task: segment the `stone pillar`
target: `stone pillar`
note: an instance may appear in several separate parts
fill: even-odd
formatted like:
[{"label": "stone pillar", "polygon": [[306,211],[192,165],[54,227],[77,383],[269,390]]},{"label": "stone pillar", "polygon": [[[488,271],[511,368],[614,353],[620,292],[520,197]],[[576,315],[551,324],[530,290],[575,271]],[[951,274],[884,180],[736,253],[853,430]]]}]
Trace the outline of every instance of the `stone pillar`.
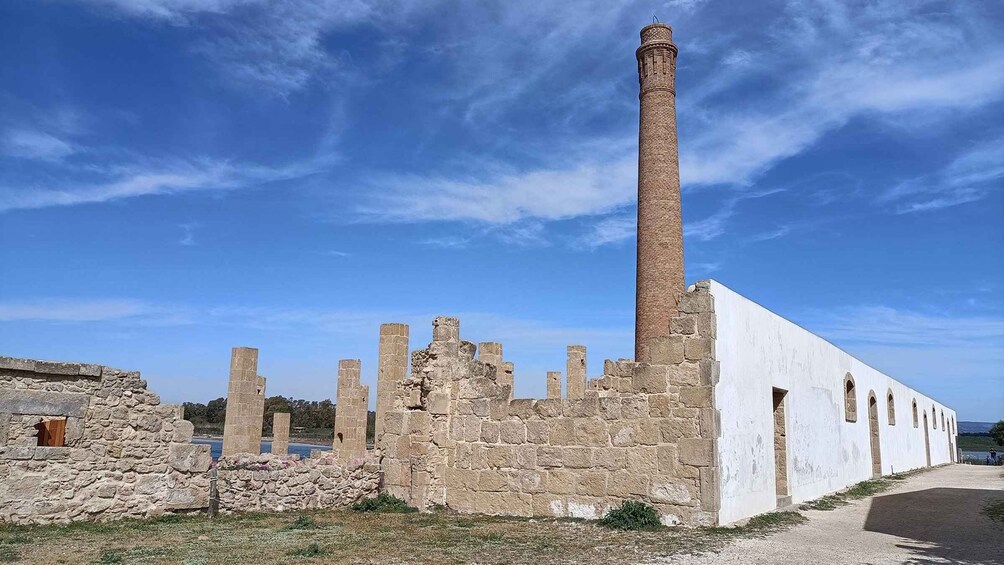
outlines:
[{"label": "stone pillar", "polygon": [[567,350],[566,375],[567,375],[566,396],[569,399],[580,399],[584,398],[586,383],[586,347],[581,345],[568,345]]},{"label": "stone pillar", "polygon": [[227,456],[239,453],[248,453],[259,454],[261,441],[265,394],[265,378],[257,375],[258,349],[243,347],[234,347],[232,351],[232,355],[227,400],[222,455]]},{"label": "stone pillar", "polygon": [[547,399],[561,399],[561,372],[555,371],[547,371],[546,396]]},{"label": "stone pillar", "polygon": [[345,462],[365,456],[366,450],[366,435],[369,387],[360,384],[361,364],[359,360],[339,360],[338,383],[336,397],[336,414],[334,426],[334,437],[332,449],[338,460]]},{"label": "stone pillar", "polygon": [[381,324],[380,330],[375,429],[375,445],[380,448],[384,431],[386,414],[393,409],[395,391],[399,383],[403,382],[407,376],[409,347],[409,325],[396,323]]},{"label": "stone pillar", "polygon": [[271,453],[275,455],[287,455],[288,453],[290,426],[290,413],[273,413],[273,438],[271,446]]},{"label": "stone pillar", "polygon": [[636,306],[635,357],[638,362],[648,362],[644,346],[650,338],[668,336],[670,319],[676,316],[678,295],[685,290],[678,146],[675,109],[675,71],[677,48],[672,42],[672,29],[665,24],[655,23],[641,29],[641,45],[636,51],[640,89]]},{"label": "stone pillar", "polygon": [[502,373],[501,377],[502,379],[498,384],[509,385],[509,399],[512,400],[514,396],[514,363],[504,361],[502,365]]},{"label": "stone pillar", "polygon": [[513,373],[505,370],[506,363],[503,360],[503,351],[502,344],[494,342],[483,342],[478,344],[478,360],[484,363],[494,366],[496,369],[496,383],[501,386],[509,386],[509,398],[513,398]]}]

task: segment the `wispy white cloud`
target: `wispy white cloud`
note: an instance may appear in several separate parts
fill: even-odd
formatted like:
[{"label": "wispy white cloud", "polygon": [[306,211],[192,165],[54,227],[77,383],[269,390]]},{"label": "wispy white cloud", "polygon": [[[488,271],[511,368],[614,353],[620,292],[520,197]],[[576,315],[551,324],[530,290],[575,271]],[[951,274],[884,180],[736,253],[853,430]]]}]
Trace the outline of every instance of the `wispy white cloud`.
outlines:
[{"label": "wispy white cloud", "polygon": [[140,196],[198,191],[229,190],[303,177],[317,172],[323,168],[324,161],[299,163],[273,168],[264,166],[209,159],[203,159],[160,164],[129,165],[108,169],[109,180],[90,184],[66,182],[58,186],[0,186],[0,212],[18,210],[105,202]]},{"label": "wispy white cloud", "polygon": [[625,213],[607,216],[592,224],[585,234],[577,239],[578,246],[593,249],[607,245],[617,244],[626,241],[635,237],[637,230],[637,213]]},{"label": "wispy white cloud", "polygon": [[154,310],[147,304],[139,300],[127,299],[92,300],[44,299],[43,300],[0,303],[0,321],[5,322],[39,321],[44,322],[96,322],[114,320],[135,319],[153,314]]},{"label": "wispy white cloud", "polygon": [[42,131],[27,129],[8,129],[0,134],[0,154],[21,158],[49,161],[56,161],[74,153],[76,149],[72,144],[51,134]]},{"label": "wispy white cloud", "polygon": [[199,223],[187,223],[179,225],[183,233],[182,238],[178,240],[178,244],[184,246],[192,246],[196,245],[194,234],[194,230],[199,227]]},{"label": "wispy white cloud", "polygon": [[994,191],[1004,189],[1004,137],[986,141],[969,148],[945,167],[936,173],[907,180],[880,195],[879,202],[884,204],[892,203],[897,213],[906,213],[931,211],[981,200]]},{"label": "wispy white cloud", "polygon": [[377,221],[417,222],[426,221],[467,221],[493,225],[511,225],[524,220],[558,220],[604,213],[630,202],[634,198],[636,187],[636,159],[621,159],[613,162],[586,164],[563,170],[534,170],[527,172],[510,172],[483,178],[458,179],[434,176],[392,176],[375,181],[380,190],[373,190],[374,198],[356,210],[365,218]]},{"label": "wispy white cloud", "polygon": [[995,347],[1004,357],[1004,318],[989,316],[959,316],[948,314],[928,314],[882,306],[858,306],[808,314],[809,327],[824,336],[845,343],[861,343],[894,346],[943,347]]}]

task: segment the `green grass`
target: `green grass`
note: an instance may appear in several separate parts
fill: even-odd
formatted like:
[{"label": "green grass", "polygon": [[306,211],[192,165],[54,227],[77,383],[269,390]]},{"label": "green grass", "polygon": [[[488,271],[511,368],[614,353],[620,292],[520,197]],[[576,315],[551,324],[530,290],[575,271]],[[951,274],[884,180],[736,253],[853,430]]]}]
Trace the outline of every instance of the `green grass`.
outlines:
[{"label": "green grass", "polygon": [[640,501],[626,501],[618,508],[612,509],[600,520],[600,524],[612,529],[621,530],[656,530],[662,526],[658,513],[654,508]]},{"label": "green grass", "polygon": [[876,495],[895,486],[898,481],[902,481],[917,474],[927,471],[929,469],[919,469],[911,471],[897,473],[876,479],[867,480],[856,484],[842,491],[824,496],[818,499],[805,502],[799,506],[799,510],[816,510],[829,511],[848,504],[852,501]]},{"label": "green grass", "polygon": [[381,493],[376,497],[362,500],[352,505],[352,509],[358,512],[404,513],[414,513],[419,511],[415,508],[407,505],[405,501],[394,496],[385,493]]},{"label": "green grass", "polygon": [[300,515],[291,523],[286,526],[285,529],[290,530],[302,530],[315,529],[319,527],[312,517],[305,515]]},{"label": "green grass", "polygon": [[711,533],[728,538],[743,537],[757,537],[787,529],[806,522],[807,518],[798,512],[792,511],[772,512],[752,517],[742,526],[719,527],[706,529]]},{"label": "green grass", "polygon": [[316,543],[312,543],[305,547],[287,553],[291,556],[305,558],[312,558],[326,555],[330,552],[321,547]]},{"label": "green grass", "polygon": [[675,555],[718,551],[734,539],[761,535],[799,523],[803,519],[793,512],[760,516],[741,528],[659,528],[652,530],[613,530],[592,521],[578,519],[524,518],[458,514],[446,509],[429,513],[361,512],[345,509],[306,511],[291,513],[225,515],[211,521],[202,515],[147,520],[125,520],[104,524],[32,526],[0,525],[0,562],[19,562],[43,565],[74,563],[176,563],[192,565],[227,563],[411,563],[509,565],[550,563],[607,564],[613,556],[626,563],[647,562]]},{"label": "green grass", "polygon": [[958,447],[965,451],[988,451],[991,449],[1003,450],[1002,446],[997,445],[988,434],[958,435],[958,437]]}]

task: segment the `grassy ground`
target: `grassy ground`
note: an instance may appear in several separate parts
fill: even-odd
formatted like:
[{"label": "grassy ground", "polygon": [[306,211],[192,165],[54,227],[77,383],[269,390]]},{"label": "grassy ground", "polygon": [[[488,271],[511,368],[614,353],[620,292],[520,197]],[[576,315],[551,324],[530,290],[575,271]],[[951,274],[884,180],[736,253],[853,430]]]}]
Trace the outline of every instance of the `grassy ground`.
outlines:
[{"label": "grassy ground", "polygon": [[67,526],[0,526],[0,561],[38,564],[75,563],[175,563],[187,564],[262,563],[339,563],[534,564],[635,562],[658,556],[716,550],[735,538],[760,536],[800,523],[806,519],[796,512],[775,513],[757,517],[744,527],[695,529],[669,528],[643,532],[614,531],[591,522],[549,519],[523,519],[457,515],[452,513],[410,514],[363,513],[341,510],[297,513],[230,516],[211,521],[201,516],[169,516],[153,521],[128,520],[104,524],[79,523]]},{"label": "grassy ground", "polygon": [[994,449],[1001,451],[1003,448],[997,445],[988,434],[978,434],[970,435],[961,433],[958,437],[958,447],[965,451],[988,451]]},{"label": "grassy ground", "polygon": [[815,500],[804,502],[799,506],[799,510],[831,510],[847,504],[851,501],[869,497],[885,491],[893,487],[900,481],[930,470],[926,468],[907,472],[894,474],[879,478],[860,482],[844,490]]}]

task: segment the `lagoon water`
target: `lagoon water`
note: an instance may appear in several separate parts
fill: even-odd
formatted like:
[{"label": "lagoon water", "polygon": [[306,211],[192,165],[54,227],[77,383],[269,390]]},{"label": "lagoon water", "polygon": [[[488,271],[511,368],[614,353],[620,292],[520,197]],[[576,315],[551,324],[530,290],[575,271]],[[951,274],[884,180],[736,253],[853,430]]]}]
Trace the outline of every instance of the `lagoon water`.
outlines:
[{"label": "lagoon water", "polygon": [[[331,445],[322,445],[295,443],[290,443],[288,451],[291,454],[297,454],[304,458],[308,457],[311,450],[318,449],[324,451],[331,451]],[[222,452],[222,439],[194,438],[191,443],[209,445],[211,449],[211,456],[214,461],[218,460]],[[271,441],[262,441],[261,446],[261,453],[271,453]]]}]

